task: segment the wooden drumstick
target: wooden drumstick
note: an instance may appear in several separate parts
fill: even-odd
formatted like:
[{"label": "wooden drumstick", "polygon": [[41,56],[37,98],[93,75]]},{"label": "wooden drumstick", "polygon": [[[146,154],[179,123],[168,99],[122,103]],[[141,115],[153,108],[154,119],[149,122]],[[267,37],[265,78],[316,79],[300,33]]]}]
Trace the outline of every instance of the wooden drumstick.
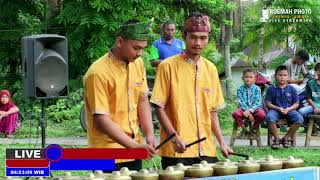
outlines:
[{"label": "wooden drumstick", "polygon": [[249,159],[249,155],[237,153],[229,153],[229,154],[238,156],[242,157],[246,157],[244,158]]},{"label": "wooden drumstick", "polygon": [[173,134],[171,134],[168,138],[158,145],[155,149],[157,150],[158,149],[166,143],[176,135],[174,132]]},{"label": "wooden drumstick", "polygon": [[201,142],[202,141],[206,140],[206,137],[199,139],[191,143],[186,145],[186,149],[187,148],[193,145]]}]

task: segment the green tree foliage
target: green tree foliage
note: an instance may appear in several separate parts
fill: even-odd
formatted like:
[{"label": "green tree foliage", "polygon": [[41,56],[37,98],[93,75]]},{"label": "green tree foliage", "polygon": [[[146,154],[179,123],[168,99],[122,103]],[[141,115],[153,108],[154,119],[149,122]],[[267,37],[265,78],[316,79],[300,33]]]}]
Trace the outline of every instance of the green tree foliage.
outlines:
[{"label": "green tree foliage", "polygon": [[[168,11],[166,11],[165,6],[159,4],[155,1],[138,0],[134,1],[130,0],[125,0],[107,1],[109,0],[75,1],[71,0],[69,1],[65,1],[64,9],[57,17],[59,24],[69,27],[66,32],[69,41],[71,77],[75,78],[80,74],[84,74],[91,63],[108,51],[113,45],[117,30],[119,25],[126,20],[134,18],[142,21],[152,19],[156,14],[160,15],[155,17],[156,21],[161,22],[162,19],[159,19],[161,12],[163,12],[161,18],[168,18]],[[175,12],[172,14],[182,17],[181,12]]]},{"label": "green tree foliage", "polygon": [[14,1],[0,0],[0,35],[1,33],[0,40],[0,78],[2,81],[0,84],[5,87],[9,87],[13,85],[16,81],[21,79],[20,69],[21,61],[21,37],[32,34],[41,33],[41,28],[45,23],[42,22],[44,16],[45,6],[44,2],[41,0],[24,0]]},{"label": "green tree foliage", "polygon": [[[149,42],[151,42],[158,38],[161,31],[161,24],[166,20],[170,19],[176,22],[178,31],[180,31],[185,18],[189,13],[197,11],[207,14],[211,17],[212,27],[212,39],[217,40],[219,32],[219,25],[224,22],[223,13],[229,9],[229,5],[225,5],[223,0],[134,0],[67,0],[63,1],[62,11],[58,13],[56,17],[46,18],[47,8],[46,0],[28,0],[12,1],[0,0],[0,16],[2,20],[0,23],[1,36],[0,55],[2,78],[6,78],[8,82],[8,86],[12,85],[15,81],[21,77],[20,67],[21,63],[21,37],[41,33],[50,33],[63,35],[67,36],[69,45],[69,70],[71,79],[77,78],[85,73],[90,64],[112,47],[117,29],[120,23],[133,18],[144,21],[154,18],[155,22],[153,26],[154,31],[154,35]],[[176,36],[181,37],[180,32]]]},{"label": "green tree foliage", "polygon": [[213,17],[213,34],[215,38],[218,33],[219,13],[225,10],[226,8],[221,0],[200,0],[184,1],[173,0],[169,1],[157,0],[93,0],[80,0],[76,1],[72,0],[66,0],[64,5],[64,9],[57,17],[58,23],[66,27],[66,35],[69,41],[70,57],[70,63],[71,77],[74,78],[80,74],[84,74],[91,63],[109,50],[113,45],[117,29],[120,24],[126,20],[134,18],[140,20],[148,20],[154,17],[155,21],[154,28],[155,36],[148,41],[151,42],[157,37],[156,34],[161,34],[161,25],[165,20],[170,19],[175,21],[179,30],[185,18],[189,12],[199,11],[207,14]]},{"label": "green tree foliage", "polygon": [[[153,36],[149,40],[149,44],[161,35],[161,26],[164,21],[170,19],[176,22],[178,31],[177,36],[181,38],[180,30],[185,19],[189,13],[197,11],[207,14],[211,17],[212,29],[212,39],[213,43],[218,39],[220,23],[223,23],[223,12],[227,11],[230,7],[226,6],[223,0],[117,0],[63,0],[62,10],[52,17],[47,17],[48,7],[45,0],[22,0],[16,1],[0,0],[0,33],[1,31],[0,44],[0,75],[1,79],[5,79],[5,83],[0,82],[0,89],[7,88],[14,94],[13,99],[18,105],[25,119],[38,119],[40,114],[40,106],[39,102],[24,97],[22,93],[21,80],[21,37],[42,33],[59,34],[68,37],[69,59],[70,97],[67,101],[61,99],[46,102],[46,106],[50,112],[46,115],[57,123],[64,119],[74,119],[79,111],[79,102],[75,105],[69,106],[68,103],[73,100],[73,96],[81,86],[81,77],[87,70],[91,63],[108,51],[113,45],[118,26],[125,21],[133,18],[144,21],[154,18],[153,31]],[[154,73],[147,59],[148,55],[148,48],[146,48],[143,58],[149,75]],[[208,49],[205,54],[210,54],[210,49]]]},{"label": "green tree foliage", "polygon": [[280,56],[276,58],[271,61],[271,63],[266,66],[271,69],[275,69],[279,66],[286,62],[289,58],[288,56]]}]

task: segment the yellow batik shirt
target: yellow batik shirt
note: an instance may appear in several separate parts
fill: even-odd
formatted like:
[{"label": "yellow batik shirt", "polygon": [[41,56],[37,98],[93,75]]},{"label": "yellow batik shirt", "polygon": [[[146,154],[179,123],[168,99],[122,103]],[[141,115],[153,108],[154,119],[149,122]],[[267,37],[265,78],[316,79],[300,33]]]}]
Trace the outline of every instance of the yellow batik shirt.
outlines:
[{"label": "yellow batik shirt", "polygon": [[[189,158],[203,156],[217,156],[216,151],[213,134],[211,128],[211,117],[210,112],[215,110],[224,106],[224,101],[217,70],[214,64],[202,57],[200,57],[196,64],[192,60],[187,58],[184,53],[169,58],[160,63],[157,68],[155,84],[153,90],[151,100],[152,103],[164,108],[174,128],[182,140],[188,144],[201,138],[206,137],[206,140],[190,147],[183,153],[176,153],[174,150],[174,143],[166,143],[160,150],[160,156],[179,158]],[[165,131],[161,129],[160,137],[162,141],[168,137]]]},{"label": "yellow batik shirt", "polygon": [[[91,65],[84,77],[84,98],[87,121],[88,133],[88,146],[91,148],[124,148],[123,146],[113,141],[110,137],[99,130],[96,123],[94,123],[93,116],[95,114],[105,114],[109,115],[110,119],[116,123],[129,137],[133,137],[134,133],[134,138],[138,143],[142,143],[142,138],[139,132],[139,126],[137,112],[138,99],[142,95],[147,97],[148,91],[146,76],[143,62],[141,58],[136,59],[135,61],[127,64],[121,61],[115,59],[113,55],[109,52]],[[123,161],[119,160],[115,162],[125,162]]]}]

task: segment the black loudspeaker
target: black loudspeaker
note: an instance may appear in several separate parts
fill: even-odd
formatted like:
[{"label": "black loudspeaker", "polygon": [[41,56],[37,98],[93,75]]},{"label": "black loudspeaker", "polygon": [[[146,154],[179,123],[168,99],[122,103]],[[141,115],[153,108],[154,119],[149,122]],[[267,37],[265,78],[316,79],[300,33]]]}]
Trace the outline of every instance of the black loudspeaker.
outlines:
[{"label": "black loudspeaker", "polygon": [[68,96],[68,60],[67,41],[66,37],[54,34],[42,34],[36,35],[23,37],[21,41],[22,45],[22,75],[23,81],[24,95],[28,97],[34,97],[38,99],[45,99],[62,98]]}]

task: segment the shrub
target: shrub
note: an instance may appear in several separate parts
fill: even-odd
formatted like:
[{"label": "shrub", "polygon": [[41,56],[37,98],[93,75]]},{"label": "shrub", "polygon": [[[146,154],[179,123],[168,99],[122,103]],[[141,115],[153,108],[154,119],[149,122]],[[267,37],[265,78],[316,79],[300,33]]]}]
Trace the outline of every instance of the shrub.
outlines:
[{"label": "shrub", "polygon": [[[65,120],[79,119],[80,109],[83,103],[82,97],[83,91],[83,87],[77,90],[69,93],[69,97],[67,98],[45,100],[45,117],[56,123],[60,123]],[[17,82],[16,87],[17,91],[14,93],[12,98],[14,103],[19,107],[20,115],[20,120],[36,120],[40,119],[41,113],[41,105],[39,100],[28,98],[24,96],[21,87],[21,82]]]},{"label": "shrub", "polygon": [[237,108],[237,103],[234,101],[225,100],[227,101],[225,103],[226,107],[218,111],[218,115],[221,129],[223,135],[227,135],[232,133],[231,132],[233,128],[233,121],[232,115],[233,111]]}]

